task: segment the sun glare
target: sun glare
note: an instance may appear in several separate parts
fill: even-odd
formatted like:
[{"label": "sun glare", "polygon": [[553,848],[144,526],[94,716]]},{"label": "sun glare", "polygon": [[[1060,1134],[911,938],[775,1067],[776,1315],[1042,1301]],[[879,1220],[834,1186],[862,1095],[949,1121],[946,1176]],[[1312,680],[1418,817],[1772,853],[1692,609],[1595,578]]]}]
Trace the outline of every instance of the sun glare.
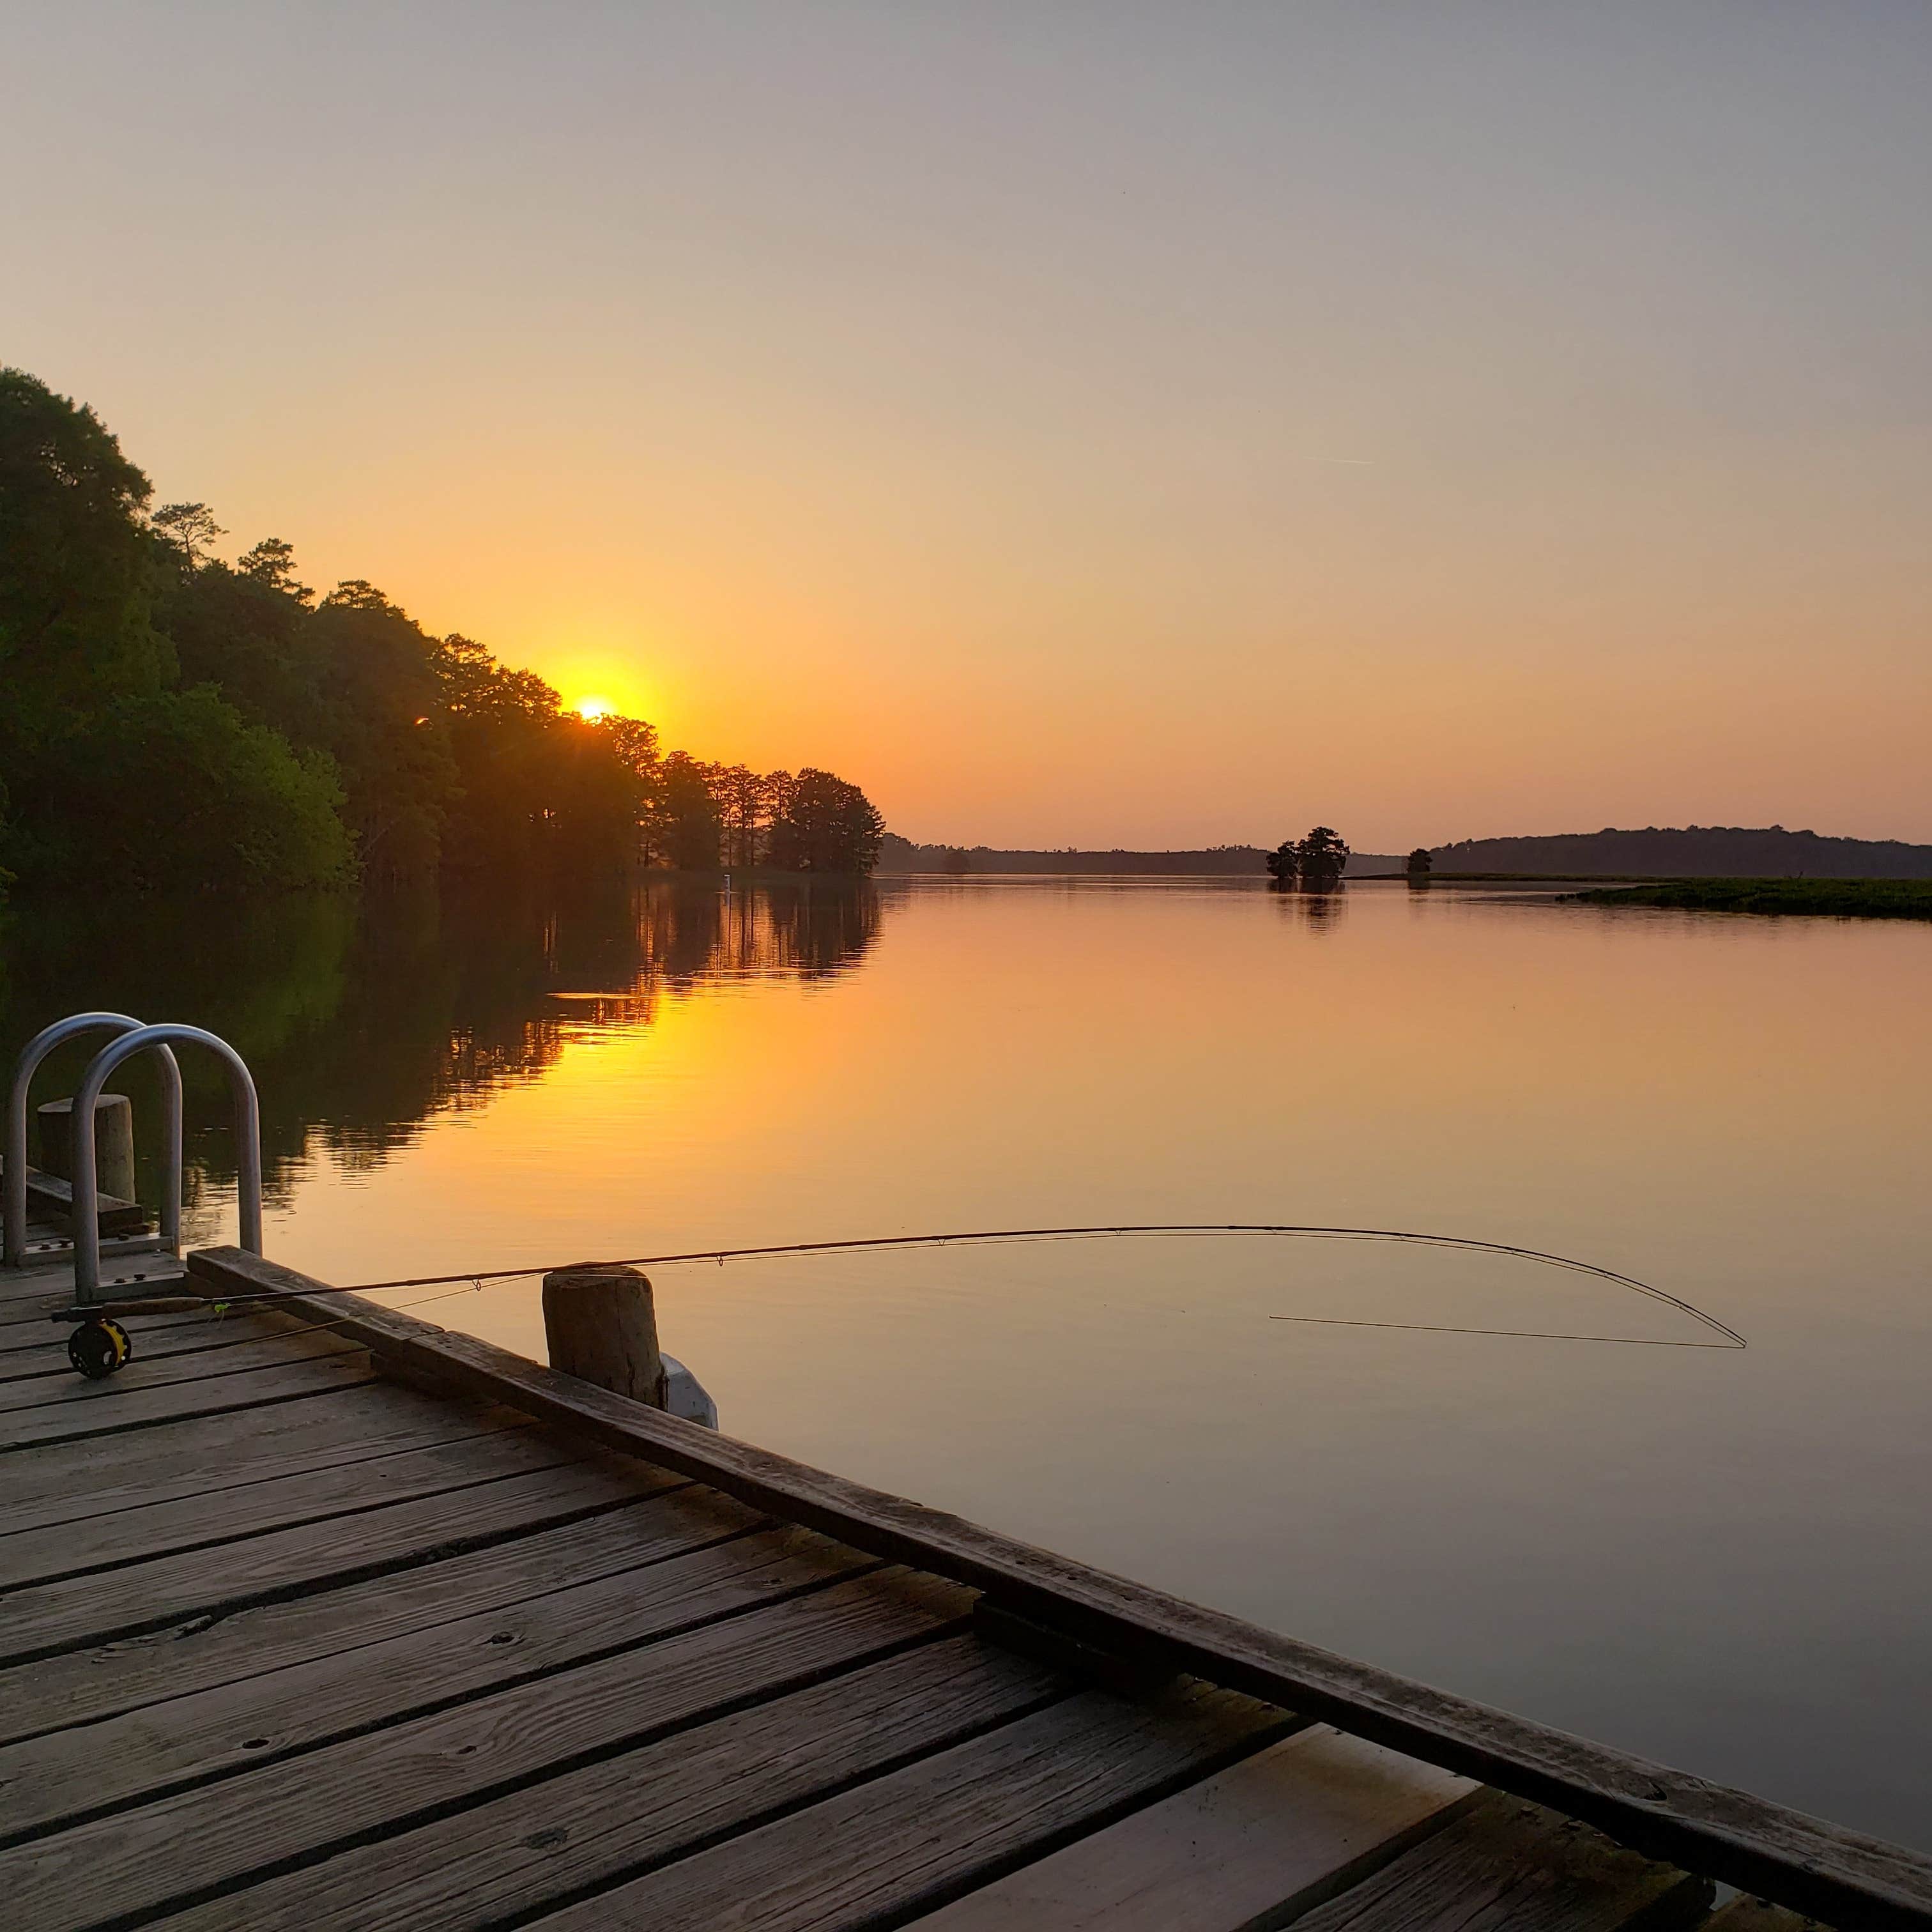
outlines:
[{"label": "sun glare", "polygon": [[614,708],[609,700],[599,696],[586,696],[578,699],[574,707],[578,715],[587,722],[596,722],[611,714]]}]

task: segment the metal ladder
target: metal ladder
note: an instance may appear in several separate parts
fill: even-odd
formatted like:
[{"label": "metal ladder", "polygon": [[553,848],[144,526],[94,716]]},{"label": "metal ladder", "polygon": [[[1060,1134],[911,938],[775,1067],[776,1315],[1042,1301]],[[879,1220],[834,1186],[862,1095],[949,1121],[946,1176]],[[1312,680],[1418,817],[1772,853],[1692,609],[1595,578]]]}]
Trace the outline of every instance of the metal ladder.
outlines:
[{"label": "metal ladder", "polygon": [[212,1051],[226,1068],[233,1102],[237,1145],[240,1246],[253,1254],[262,1253],[262,1170],[259,1102],[252,1076],[238,1051],[206,1030],[177,1022],[149,1025],[124,1013],[88,1012],[70,1016],[42,1030],[23,1048],[16,1062],[9,1098],[4,1168],[4,1259],[9,1268],[27,1264],[27,1139],[30,1090],[34,1074],[52,1048],[83,1034],[104,1032],[115,1035],[91,1060],[72,1102],[71,1194],[76,1301],[82,1304],[100,1298],[100,1252],[94,1110],[108,1078],[119,1066],[138,1053],[152,1051],[161,1060],[164,1133],[164,1177],[160,1215],[161,1240],[169,1253],[178,1256],[184,1165],[182,1084],[173,1046],[192,1045]]}]

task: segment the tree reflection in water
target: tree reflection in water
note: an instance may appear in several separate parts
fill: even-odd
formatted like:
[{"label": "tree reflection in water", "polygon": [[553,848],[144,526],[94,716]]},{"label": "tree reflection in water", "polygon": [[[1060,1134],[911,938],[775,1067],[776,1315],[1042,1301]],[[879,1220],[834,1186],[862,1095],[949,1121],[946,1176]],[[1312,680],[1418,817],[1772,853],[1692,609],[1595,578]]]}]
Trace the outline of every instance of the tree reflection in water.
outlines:
[{"label": "tree reflection in water", "polygon": [[1286,916],[1294,916],[1300,923],[1316,929],[1325,929],[1340,920],[1346,912],[1346,885],[1336,882],[1313,883],[1304,880],[1275,886],[1273,895]]},{"label": "tree reflection in water", "polygon": [[[50,1020],[80,1010],[107,1010],[202,1025],[232,1042],[252,1068],[261,1095],[266,1191],[271,1202],[286,1202],[305,1165],[320,1156],[352,1171],[372,1169],[416,1137],[431,1115],[480,1108],[506,1087],[538,1079],[585,1024],[650,1024],[661,995],[723,979],[826,979],[856,967],[876,938],[881,920],[879,890],[867,880],[790,880],[724,888],[712,880],[668,878],[548,899],[495,893],[290,896],[257,902],[16,902],[0,926],[0,1048],[8,1066],[23,1040]],[[224,1076],[208,1057],[183,1055],[188,1136],[186,1233],[204,1240],[214,1220],[212,1192],[235,1176]],[[116,1077],[135,1100],[143,1198],[159,1193],[158,1100],[148,1069],[137,1060]],[[91,1048],[83,1042],[50,1058],[35,1084],[37,1100],[72,1092]]]}]

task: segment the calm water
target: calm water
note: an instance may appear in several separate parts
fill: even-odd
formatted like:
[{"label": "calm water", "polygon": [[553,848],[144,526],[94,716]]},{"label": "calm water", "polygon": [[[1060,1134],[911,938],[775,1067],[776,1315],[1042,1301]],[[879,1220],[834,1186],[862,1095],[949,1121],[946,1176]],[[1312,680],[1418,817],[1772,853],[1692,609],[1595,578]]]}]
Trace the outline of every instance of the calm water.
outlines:
[{"label": "calm water", "polygon": [[[333,1280],[944,1227],[1116,1220],[1290,1220],[1435,1230],[1560,1251],[1656,1282],[1744,1331],[1744,1354],[1274,1322],[1276,1314],[1695,1341],[1688,1321],[1576,1275],[1436,1250],[1248,1239],[1102,1243],[657,1269],[662,1332],[714,1392],[729,1430],[1398,1669],[1894,1838],[1932,1845],[1932,1647],[1924,1636],[1932,1573],[1932,1298],[1928,1298],[1928,928],[1588,910],[1356,884],[1330,901],[1278,897],[1241,882],[973,881],[722,894],[682,886],[573,907],[283,904],[244,917],[143,916],[142,941],[105,940],[86,916],[20,918],[6,933],[0,1046],[56,1013],[98,1004],[213,1026],[256,1066],[271,1141],[270,1253]],[[542,1344],[533,1282],[442,1300],[424,1313],[535,1354]],[[194,1093],[196,1235],[232,1226],[231,1152],[216,1092]]]}]

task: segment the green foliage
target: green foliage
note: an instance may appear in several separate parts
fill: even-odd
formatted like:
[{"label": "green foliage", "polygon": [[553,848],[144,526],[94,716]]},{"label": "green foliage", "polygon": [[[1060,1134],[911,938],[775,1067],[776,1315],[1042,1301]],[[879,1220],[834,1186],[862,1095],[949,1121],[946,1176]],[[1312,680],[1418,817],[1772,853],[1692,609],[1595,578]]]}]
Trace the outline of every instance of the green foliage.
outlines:
[{"label": "green foliage", "polygon": [[0,675],[6,698],[0,710],[0,757],[11,772],[47,736],[70,728],[94,707],[122,695],[158,692],[173,675],[172,652],[149,622],[156,574],[155,544],[140,519],[152,488],[97,417],[20,370],[0,368]]},{"label": "green foliage", "polygon": [[309,612],[301,601],[262,577],[232,569],[218,562],[178,577],[159,600],[156,616],[172,640],[184,684],[213,684],[251,721],[269,725],[298,741],[308,742],[316,724],[320,667]]},{"label": "green foliage", "polygon": [[373,586],[358,580],[344,583],[325,598],[310,622],[318,660],[316,704],[312,722],[290,728],[332,754],[342,771],[348,822],[364,873],[371,878],[398,882],[434,874],[441,855],[442,828],[460,786],[431,638]]},{"label": "green foliage", "polygon": [[212,884],[274,890],[346,884],[355,875],[352,848],[339,814],[343,796],[332,763],[324,753],[298,754],[268,728],[249,722],[211,686],[115,700],[48,751],[41,771],[54,809],[40,813],[36,836],[22,853],[20,870],[27,883],[86,886],[202,890]]}]

